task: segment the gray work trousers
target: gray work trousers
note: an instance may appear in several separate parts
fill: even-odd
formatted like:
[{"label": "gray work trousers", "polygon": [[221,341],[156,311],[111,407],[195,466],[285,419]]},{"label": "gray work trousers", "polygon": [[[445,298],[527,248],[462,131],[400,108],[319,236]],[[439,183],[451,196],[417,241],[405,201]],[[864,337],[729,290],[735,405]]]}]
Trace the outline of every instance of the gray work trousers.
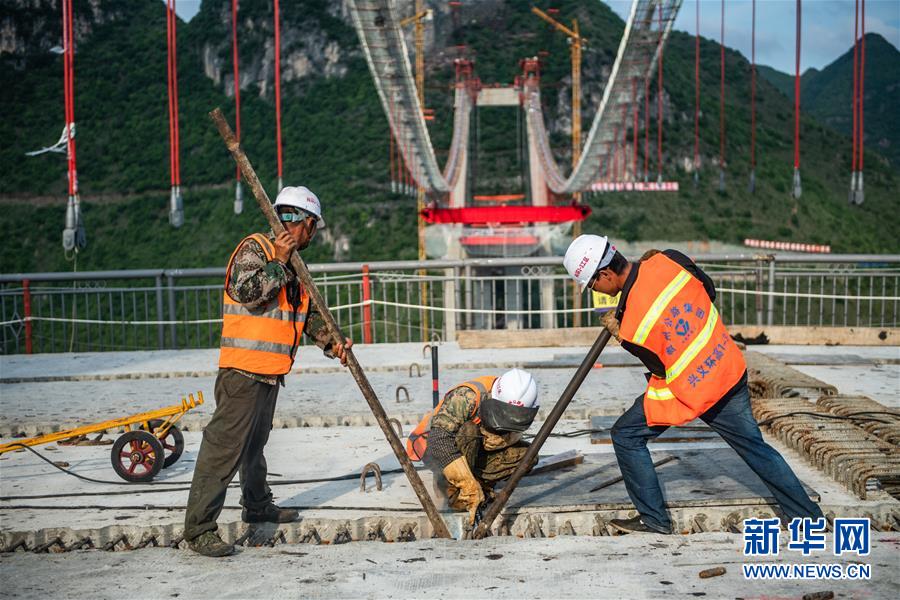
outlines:
[{"label": "gray work trousers", "polygon": [[267,482],[267,466],[263,451],[271,431],[279,385],[266,384],[252,379],[231,369],[220,369],[215,384],[216,410],[203,432],[203,437],[194,472],[185,518],[184,539],[191,540],[205,532],[217,530],[217,519],[224,505],[227,488],[239,469],[242,494],[241,504],[249,510],[260,510],[272,502],[273,497]]}]

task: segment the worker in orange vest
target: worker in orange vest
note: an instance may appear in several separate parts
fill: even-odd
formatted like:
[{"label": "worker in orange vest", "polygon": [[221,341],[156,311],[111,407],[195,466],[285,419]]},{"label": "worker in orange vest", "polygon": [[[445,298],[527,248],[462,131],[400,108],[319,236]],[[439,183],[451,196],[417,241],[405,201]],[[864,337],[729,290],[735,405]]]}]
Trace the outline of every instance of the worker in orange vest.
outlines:
[{"label": "worker in orange vest", "polygon": [[675,250],[649,251],[637,263],[629,263],[604,236],[582,235],[569,245],[563,265],[584,291],[585,287],[612,296],[622,293],[616,308],[604,314],[603,323],[627,351],[637,357],[648,368],[648,387],[612,427],[611,437],[628,494],[640,514],[635,518],[613,520],[610,525],[623,532],[671,533],[672,527],[647,443],[671,426],[683,425],[699,417],[722,436],[769,488],[787,518],[822,518],[822,511],[807,495],[801,483],[780,454],[765,442],[751,412],[746,367],[741,351],[732,340],[715,305],[716,290],[710,278],[685,255]]},{"label": "worker in orange vest", "polygon": [[469,524],[474,523],[477,511],[498,482],[508,478],[520,464],[529,445],[522,439],[522,433],[530,427],[538,411],[537,385],[531,375],[519,369],[512,369],[499,377],[491,376],[480,377],[460,384],[449,390],[433,411],[426,414],[407,439],[407,453],[411,460],[421,460],[435,473],[436,483],[446,493],[451,509],[469,511]]},{"label": "worker in orange vest", "polygon": [[284,376],[291,370],[302,335],[306,335],[330,357],[339,359],[346,365],[346,351],[353,343],[348,338],[344,344],[333,344],[320,314],[311,308],[309,294],[299,283],[290,263],[292,252],[305,250],[324,223],[318,198],[306,187],[284,187],[277,197],[274,208],[286,230],[277,236],[257,233],[243,239],[232,254],[227,266],[223,298],[223,325],[220,346],[219,369],[215,385],[216,410],[205,429],[194,472],[185,519],[184,538],[192,550],[208,556],[225,556],[234,552],[234,546],[223,541],[217,533],[217,519],[224,505],[227,487],[240,469],[242,520],[249,523],[269,522],[282,523],[298,520],[297,510],[276,507],[267,480],[267,466],[263,451],[271,429],[279,387],[284,385]]}]

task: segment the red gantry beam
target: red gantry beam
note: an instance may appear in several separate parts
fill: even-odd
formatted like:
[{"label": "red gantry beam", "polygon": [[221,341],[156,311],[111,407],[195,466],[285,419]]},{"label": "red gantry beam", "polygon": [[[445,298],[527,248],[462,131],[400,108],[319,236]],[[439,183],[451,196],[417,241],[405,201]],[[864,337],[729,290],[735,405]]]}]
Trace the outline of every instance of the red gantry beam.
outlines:
[{"label": "red gantry beam", "polygon": [[581,221],[591,214],[591,209],[586,205],[572,205],[568,206],[505,206],[473,207],[449,209],[437,208],[426,208],[421,213],[428,224],[462,224],[466,225],[489,224],[548,223],[559,223],[577,221]]}]

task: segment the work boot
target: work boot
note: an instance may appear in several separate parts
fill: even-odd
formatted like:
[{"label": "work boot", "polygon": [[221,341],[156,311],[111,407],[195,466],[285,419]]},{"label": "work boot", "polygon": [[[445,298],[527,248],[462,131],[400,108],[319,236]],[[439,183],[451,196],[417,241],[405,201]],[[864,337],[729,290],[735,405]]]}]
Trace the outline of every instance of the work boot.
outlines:
[{"label": "work boot", "polygon": [[622,533],[640,533],[671,534],[671,532],[651,526],[644,522],[639,515],[629,519],[612,519],[609,524],[618,531]]},{"label": "work boot", "polygon": [[231,555],[235,552],[234,546],[223,541],[215,531],[206,531],[199,536],[188,542],[189,548],[199,554],[210,557],[223,557]]},{"label": "work boot", "polygon": [[261,509],[251,510],[244,507],[241,518],[244,523],[286,523],[299,520],[299,512],[294,509],[277,507],[273,502]]}]

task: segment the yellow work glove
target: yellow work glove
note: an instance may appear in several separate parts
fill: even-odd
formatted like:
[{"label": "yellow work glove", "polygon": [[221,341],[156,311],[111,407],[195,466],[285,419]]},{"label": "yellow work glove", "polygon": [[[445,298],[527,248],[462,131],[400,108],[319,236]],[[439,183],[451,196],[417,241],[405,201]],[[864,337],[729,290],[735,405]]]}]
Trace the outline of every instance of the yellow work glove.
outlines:
[{"label": "yellow work glove", "polygon": [[474,524],[476,512],[479,507],[484,501],[484,494],[481,486],[474,476],[465,458],[461,456],[443,468],[443,474],[449,483],[458,489],[457,501],[469,510],[469,525]]},{"label": "yellow work glove", "polygon": [[605,312],[600,319],[604,327],[609,330],[613,337],[620,341],[619,330],[620,325],[618,320],[615,316],[616,310],[612,309]]}]

